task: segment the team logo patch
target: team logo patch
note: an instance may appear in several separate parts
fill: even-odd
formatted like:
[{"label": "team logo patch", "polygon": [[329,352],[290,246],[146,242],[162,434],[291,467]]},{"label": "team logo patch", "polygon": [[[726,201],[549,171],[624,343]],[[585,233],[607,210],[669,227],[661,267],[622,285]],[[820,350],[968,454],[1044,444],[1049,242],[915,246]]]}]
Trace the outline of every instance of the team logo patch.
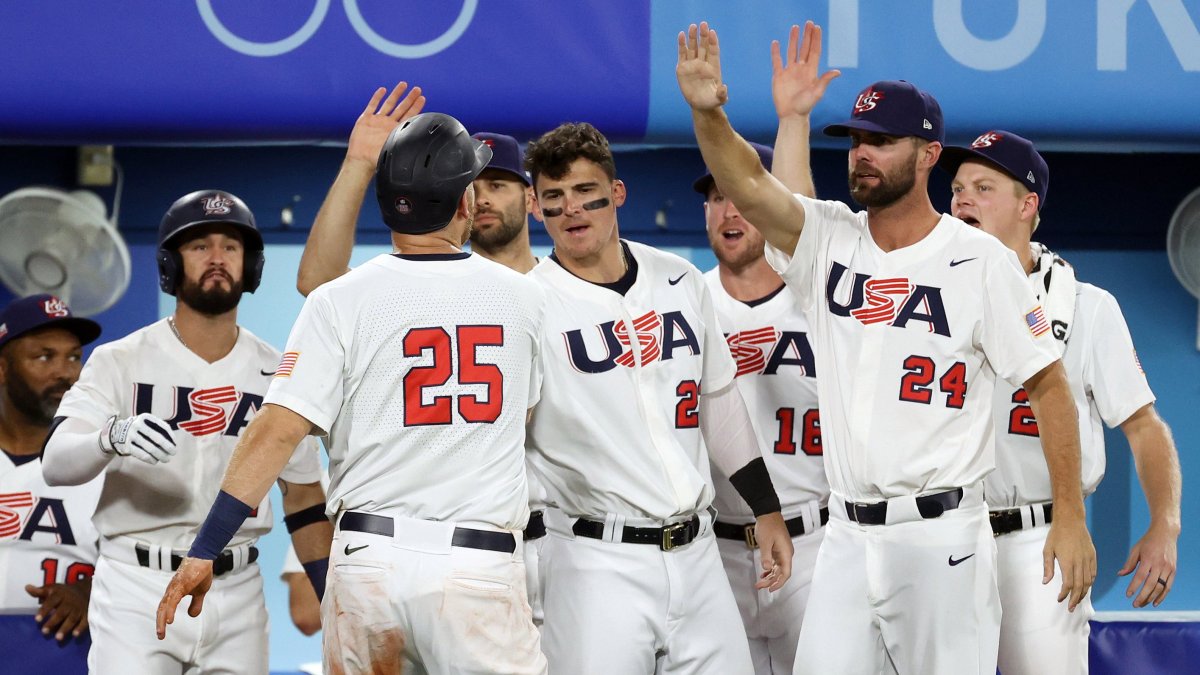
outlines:
[{"label": "team logo patch", "polygon": [[860,94],[854,105],[854,115],[858,115],[872,110],[876,108],[878,104],[884,97],[883,93],[869,90]]},{"label": "team logo patch", "polygon": [[226,215],[232,212],[233,201],[222,195],[216,195],[207,197],[202,200],[202,205],[206,215]]},{"label": "team logo patch", "polygon": [[281,360],[274,374],[274,377],[290,377],[298,359],[299,352],[285,352],[282,356]]},{"label": "team logo patch", "polygon": [[53,296],[42,303],[43,310],[47,317],[54,318],[64,318],[69,316],[69,310],[67,306],[61,299]]},{"label": "team logo patch", "polygon": [[1002,140],[1004,136],[994,131],[989,131],[982,134],[975,139],[970,146],[972,149],[987,148]]},{"label": "team logo patch", "polygon": [[409,198],[402,196],[396,198],[394,202],[395,210],[402,215],[410,215],[413,209],[413,204]]},{"label": "team logo patch", "polygon": [[1039,337],[1050,330],[1050,326],[1045,317],[1043,310],[1041,306],[1037,306],[1035,309],[1025,315],[1025,321],[1031,332],[1035,337]]}]

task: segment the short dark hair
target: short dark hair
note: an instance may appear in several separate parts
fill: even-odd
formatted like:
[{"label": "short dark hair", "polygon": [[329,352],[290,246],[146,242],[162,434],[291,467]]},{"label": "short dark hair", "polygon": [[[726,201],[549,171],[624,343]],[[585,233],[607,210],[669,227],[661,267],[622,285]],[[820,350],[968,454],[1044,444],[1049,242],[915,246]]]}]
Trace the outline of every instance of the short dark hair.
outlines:
[{"label": "short dark hair", "polygon": [[544,174],[553,179],[561,178],[567,173],[571,163],[580,158],[588,159],[600,166],[611,181],[616,178],[615,162],[609,143],[605,136],[588,122],[565,123],[541,136],[527,145],[524,162],[525,167],[529,172],[532,181],[535,185],[539,175]]}]

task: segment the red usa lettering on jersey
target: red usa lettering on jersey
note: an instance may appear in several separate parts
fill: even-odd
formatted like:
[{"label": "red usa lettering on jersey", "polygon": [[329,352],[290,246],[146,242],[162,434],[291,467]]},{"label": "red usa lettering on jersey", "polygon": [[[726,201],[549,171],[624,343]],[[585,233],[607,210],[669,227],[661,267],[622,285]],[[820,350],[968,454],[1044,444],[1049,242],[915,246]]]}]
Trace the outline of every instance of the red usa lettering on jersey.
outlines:
[{"label": "red usa lettering on jersey", "polygon": [[[674,358],[676,350],[687,348],[690,355],[698,355],[702,352],[696,334],[684,315],[678,311],[659,313],[652,311],[634,319],[632,335],[624,320],[607,321],[594,327],[600,340],[585,338],[583,329],[570,330],[563,334],[570,362],[578,372],[593,374],[606,372],[620,365],[629,368],[636,366],[645,367],[656,361],[665,361]],[[639,359],[631,347],[636,340],[641,355]]]},{"label": "red usa lettering on jersey", "polygon": [[239,436],[261,406],[264,399],[261,395],[239,391],[232,386],[197,389],[189,387],[170,387],[170,409],[166,409],[162,395],[156,396],[156,386],[152,384],[134,383],[134,414],[147,413],[155,414],[170,424],[173,429],[180,429],[196,437],[221,433],[227,436]]},{"label": "red usa lettering on jersey", "polygon": [[63,500],[49,497],[36,497],[30,492],[0,493],[0,541],[16,539],[30,541],[35,534],[42,533],[54,536],[56,543],[75,546],[76,542]]},{"label": "red usa lettering on jersey", "polygon": [[806,334],[798,331],[779,331],[772,327],[763,327],[726,335],[726,339],[737,365],[736,377],[752,374],[776,375],[781,366],[790,365],[799,367],[801,376],[816,377],[815,358]]},{"label": "red usa lettering on jersey", "polygon": [[865,325],[880,323],[903,329],[911,322],[924,323],[930,332],[950,337],[949,323],[940,288],[913,284],[906,278],[873,279],[867,274],[855,273],[848,299],[844,303],[835,297],[840,283],[848,268],[836,262],[832,262],[827,283],[827,303],[830,311],[837,316],[853,317]]}]

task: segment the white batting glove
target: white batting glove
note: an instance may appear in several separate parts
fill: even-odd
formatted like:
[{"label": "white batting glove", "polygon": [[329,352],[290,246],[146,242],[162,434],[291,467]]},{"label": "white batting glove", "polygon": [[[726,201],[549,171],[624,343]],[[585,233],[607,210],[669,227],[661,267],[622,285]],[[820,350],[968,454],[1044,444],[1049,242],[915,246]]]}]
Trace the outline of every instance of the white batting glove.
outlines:
[{"label": "white batting glove", "polygon": [[172,431],[166,422],[149,413],[142,413],[133,417],[118,420],[114,416],[100,431],[99,440],[101,449],[107,454],[114,454],[125,457],[131,456],[150,464],[167,463],[177,451],[176,442]]}]

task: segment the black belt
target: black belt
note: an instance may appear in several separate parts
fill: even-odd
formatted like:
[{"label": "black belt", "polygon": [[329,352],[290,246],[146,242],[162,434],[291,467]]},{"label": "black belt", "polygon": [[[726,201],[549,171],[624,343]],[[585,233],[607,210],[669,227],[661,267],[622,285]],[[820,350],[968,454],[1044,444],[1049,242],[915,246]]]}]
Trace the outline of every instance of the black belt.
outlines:
[{"label": "black belt", "polygon": [[[921,496],[916,498],[916,504],[921,517],[928,519],[939,517],[946,511],[958,508],[964,494],[963,487],[948,491]],[[845,505],[848,517],[851,521],[866,525],[881,525],[886,523],[887,501],[870,504],[860,504],[847,501]]]},{"label": "black belt", "polygon": [[[748,547],[753,549],[758,547],[754,532],[755,523],[740,525],[718,522],[713,522],[713,531],[716,537],[734,540],[744,541]],[[789,535],[793,537],[801,536],[807,533],[802,516],[785,521]],[[829,509],[823,506],[820,510],[820,525],[825,525],[829,518]]]},{"label": "black belt", "polygon": [[[455,527],[451,542],[453,546],[508,553],[513,553],[516,548],[516,539],[511,533],[471,529],[463,527]],[[393,537],[395,532],[394,522],[391,517],[359,512],[349,511],[343,513],[339,521],[339,529]]]},{"label": "black belt", "polygon": [[[625,526],[622,531],[621,543],[653,544],[666,551],[689,544],[698,536],[700,529],[700,518],[695,514],[690,520],[661,527],[635,527]],[[580,519],[571,527],[575,535],[596,539],[603,539],[605,526],[603,522]]]},{"label": "black belt", "polygon": [[[213,561],[213,570],[214,576],[219,576],[234,570],[234,552],[226,549]],[[138,564],[143,567],[150,567],[149,547],[143,544],[136,544],[134,548]],[[173,552],[170,557],[170,571],[176,571],[182,563],[185,556]],[[257,559],[259,552],[255,546],[250,546],[248,550],[246,564],[254,563]]]},{"label": "black belt", "polygon": [[1022,511],[1029,510],[1031,523],[1037,524],[1034,518],[1035,509],[1043,509],[1045,524],[1052,523],[1052,504],[1048,504],[1033,505],[989,512],[989,519],[994,536],[999,536],[1024,529],[1022,517]]},{"label": "black belt", "polygon": [[545,536],[547,532],[544,520],[544,512],[540,510],[531,512],[527,526],[523,533],[523,540],[528,541],[535,540]]}]

